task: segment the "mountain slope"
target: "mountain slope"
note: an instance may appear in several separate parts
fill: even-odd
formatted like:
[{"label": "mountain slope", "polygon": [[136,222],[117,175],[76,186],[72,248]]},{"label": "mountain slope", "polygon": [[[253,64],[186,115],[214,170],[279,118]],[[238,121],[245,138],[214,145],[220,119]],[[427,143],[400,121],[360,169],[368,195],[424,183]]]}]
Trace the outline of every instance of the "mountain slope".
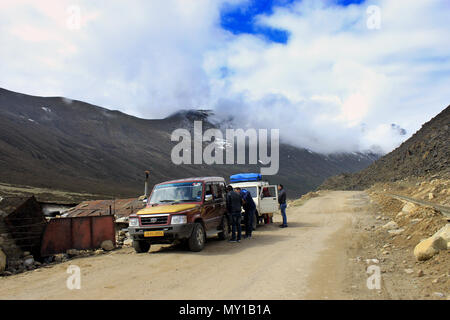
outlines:
[{"label": "mountain slope", "polygon": [[369,187],[377,182],[388,182],[400,180],[406,177],[416,177],[432,175],[438,175],[442,177],[448,177],[450,173],[450,133],[449,129],[450,121],[450,105],[439,114],[431,120],[423,125],[421,129],[396,149],[378,160],[368,167],[360,172],[352,174],[343,174],[327,179],[319,188],[324,189],[360,190]]},{"label": "mountain slope", "polygon": [[[151,184],[170,179],[194,176],[217,175],[225,177],[238,172],[259,172],[259,165],[174,165],[170,160],[170,154],[175,142],[171,142],[170,137],[172,131],[178,128],[190,128],[195,120],[203,120],[205,128],[214,126],[208,122],[209,113],[204,111],[183,111],[161,120],[145,120],[82,102],[58,97],[36,97],[0,89],[0,182],[104,195],[108,197],[127,197],[142,194],[143,184],[143,174],[145,170],[151,170]],[[268,178],[273,183],[283,183],[288,188],[290,196],[298,196],[320,185],[327,177],[344,172],[354,172],[364,168],[376,159],[375,155],[358,154],[322,155],[288,145],[280,145],[280,169],[279,174]]]}]

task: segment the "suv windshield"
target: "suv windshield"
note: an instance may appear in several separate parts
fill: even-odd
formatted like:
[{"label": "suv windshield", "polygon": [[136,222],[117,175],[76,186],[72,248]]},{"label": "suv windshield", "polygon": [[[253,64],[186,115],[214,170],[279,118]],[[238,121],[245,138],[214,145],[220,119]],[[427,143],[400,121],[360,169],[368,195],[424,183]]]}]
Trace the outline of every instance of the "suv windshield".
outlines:
[{"label": "suv windshield", "polygon": [[183,182],[181,183],[176,183],[157,185],[153,190],[150,200],[149,204],[155,204],[171,202],[197,202],[201,201],[202,191],[203,186],[202,182]]}]

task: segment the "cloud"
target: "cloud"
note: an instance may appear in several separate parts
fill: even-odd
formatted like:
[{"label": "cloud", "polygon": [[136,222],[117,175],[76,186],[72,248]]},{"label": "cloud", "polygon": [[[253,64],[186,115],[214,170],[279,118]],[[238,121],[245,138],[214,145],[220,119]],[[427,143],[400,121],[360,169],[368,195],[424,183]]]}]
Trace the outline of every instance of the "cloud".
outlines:
[{"label": "cloud", "polygon": [[[241,35],[234,38],[218,51],[209,53],[207,69],[210,70],[211,84],[217,94],[227,92],[228,98],[237,94],[236,101],[245,103],[233,109],[237,113],[244,114],[255,125],[279,126],[281,136],[293,143],[319,152],[329,152],[373,149],[376,145],[386,152],[390,151],[448,104],[450,95],[444,88],[450,84],[450,42],[446,39],[449,29],[446,23],[449,4],[444,1],[371,1],[361,5],[341,6],[322,2],[305,0],[286,7],[277,8],[272,15],[263,15],[257,18],[258,23],[274,28],[288,30],[290,37],[287,44],[268,43],[250,35]],[[381,13],[381,28],[373,31],[367,27],[367,7],[372,4],[377,5]],[[406,128],[408,136],[400,135],[389,126],[393,121]],[[224,80],[214,76],[216,68],[226,68],[229,75]]]},{"label": "cloud", "polygon": [[[60,95],[118,109],[141,117],[162,117],[178,109],[209,106],[208,79],[202,67],[203,54],[224,41],[225,33],[218,25],[220,3],[203,0],[188,1],[182,0],[156,1],[109,1],[103,2],[59,0],[55,1],[7,0],[0,3],[0,40],[3,45],[0,49],[0,86],[21,92],[39,95]],[[75,23],[72,7],[78,7],[80,21],[77,28],[69,27]]]},{"label": "cloud", "polygon": [[[163,117],[177,110],[190,108],[213,109],[222,117],[234,116],[240,126],[279,128],[283,140],[318,152],[360,151],[378,146],[386,153],[407,138],[449,103],[450,71],[450,49],[448,19],[450,4],[446,0],[417,1],[395,0],[367,1],[358,5],[340,6],[331,1],[276,1],[272,11],[253,17],[254,29],[283,30],[290,34],[287,43],[270,42],[256,34],[234,33],[222,28],[220,18],[224,7],[249,5],[249,0],[217,1],[198,0],[140,1],[107,1],[103,2],[58,0],[33,1],[29,0],[3,0],[0,7],[0,87],[31,94],[49,96],[57,95],[85,101],[145,118]],[[380,29],[367,29],[368,5],[378,5],[381,15]],[[73,25],[74,7],[79,8],[79,25]],[[406,129],[406,136],[391,127],[392,123]]]}]

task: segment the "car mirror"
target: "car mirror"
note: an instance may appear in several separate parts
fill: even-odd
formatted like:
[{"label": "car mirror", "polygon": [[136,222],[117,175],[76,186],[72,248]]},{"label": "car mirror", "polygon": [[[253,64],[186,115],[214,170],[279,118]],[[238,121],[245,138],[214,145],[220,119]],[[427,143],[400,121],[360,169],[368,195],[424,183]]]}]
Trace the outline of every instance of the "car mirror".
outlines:
[{"label": "car mirror", "polygon": [[211,194],[206,194],[205,197],[205,201],[212,201],[213,199],[213,195]]}]

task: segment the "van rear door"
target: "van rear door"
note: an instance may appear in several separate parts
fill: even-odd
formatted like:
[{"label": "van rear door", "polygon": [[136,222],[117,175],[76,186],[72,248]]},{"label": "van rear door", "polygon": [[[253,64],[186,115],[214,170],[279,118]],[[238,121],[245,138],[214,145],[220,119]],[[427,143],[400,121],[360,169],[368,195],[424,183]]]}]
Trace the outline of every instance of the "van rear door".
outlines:
[{"label": "van rear door", "polygon": [[261,187],[260,196],[260,214],[270,213],[274,213],[277,212],[278,208],[278,193],[277,186],[275,185],[267,185]]}]

